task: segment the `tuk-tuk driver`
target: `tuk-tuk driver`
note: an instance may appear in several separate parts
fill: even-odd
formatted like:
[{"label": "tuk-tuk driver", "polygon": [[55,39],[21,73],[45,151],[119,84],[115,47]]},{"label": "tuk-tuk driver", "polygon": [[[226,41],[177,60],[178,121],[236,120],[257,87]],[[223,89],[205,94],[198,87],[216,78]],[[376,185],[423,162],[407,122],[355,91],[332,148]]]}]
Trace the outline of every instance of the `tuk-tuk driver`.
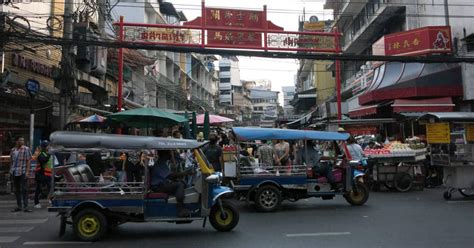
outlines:
[{"label": "tuk-tuk driver", "polygon": [[184,195],[185,183],[179,179],[184,176],[192,173],[192,171],[187,171],[179,173],[173,173],[170,169],[169,165],[171,162],[171,152],[167,150],[158,150],[158,158],[155,163],[153,167],[150,167],[151,173],[151,190],[155,192],[167,193],[176,197],[177,203],[177,213],[178,217],[184,218],[190,216],[190,211],[184,207],[184,203],[185,193]]}]

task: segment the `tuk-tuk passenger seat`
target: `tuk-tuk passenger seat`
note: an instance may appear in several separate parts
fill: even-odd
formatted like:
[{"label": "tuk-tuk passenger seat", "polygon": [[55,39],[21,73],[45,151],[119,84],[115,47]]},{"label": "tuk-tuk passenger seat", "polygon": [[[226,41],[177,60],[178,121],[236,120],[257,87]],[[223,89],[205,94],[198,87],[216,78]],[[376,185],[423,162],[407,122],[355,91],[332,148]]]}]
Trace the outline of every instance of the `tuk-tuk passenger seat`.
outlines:
[{"label": "tuk-tuk passenger seat", "polygon": [[157,192],[151,192],[146,195],[147,200],[148,199],[168,199],[168,195],[167,193]]}]

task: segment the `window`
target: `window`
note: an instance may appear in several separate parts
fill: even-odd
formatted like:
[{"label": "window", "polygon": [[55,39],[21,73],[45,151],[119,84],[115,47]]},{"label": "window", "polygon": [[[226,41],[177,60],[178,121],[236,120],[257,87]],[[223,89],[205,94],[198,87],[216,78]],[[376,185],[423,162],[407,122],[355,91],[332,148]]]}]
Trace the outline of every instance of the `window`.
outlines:
[{"label": "window", "polygon": [[220,67],[220,71],[222,72],[226,72],[230,71],[230,67]]},{"label": "window", "polygon": [[263,107],[258,107],[259,112],[260,111],[263,111]]},{"label": "window", "polygon": [[223,83],[230,83],[230,78],[220,78],[220,82]]}]

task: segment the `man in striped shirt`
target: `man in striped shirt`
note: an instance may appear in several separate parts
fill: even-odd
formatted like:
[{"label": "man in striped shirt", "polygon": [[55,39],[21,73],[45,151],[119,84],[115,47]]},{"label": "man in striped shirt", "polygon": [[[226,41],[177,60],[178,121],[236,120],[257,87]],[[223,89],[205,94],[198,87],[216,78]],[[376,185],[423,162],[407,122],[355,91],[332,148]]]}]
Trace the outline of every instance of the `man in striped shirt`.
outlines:
[{"label": "man in striped shirt", "polygon": [[10,154],[11,160],[10,174],[14,185],[14,189],[16,197],[17,203],[17,208],[14,209],[13,212],[17,212],[22,210],[22,206],[24,212],[32,212],[28,208],[28,199],[27,176],[30,169],[30,165],[32,156],[30,148],[24,145],[24,137],[17,137],[15,141],[16,141],[16,146],[12,149]]}]

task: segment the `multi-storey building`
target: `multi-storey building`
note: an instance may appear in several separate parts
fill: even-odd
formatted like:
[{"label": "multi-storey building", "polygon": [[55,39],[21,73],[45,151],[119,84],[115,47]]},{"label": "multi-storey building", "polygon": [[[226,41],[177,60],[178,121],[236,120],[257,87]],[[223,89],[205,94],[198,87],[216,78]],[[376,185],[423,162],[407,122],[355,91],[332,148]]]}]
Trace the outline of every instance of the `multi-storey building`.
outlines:
[{"label": "multi-storey building", "polygon": [[[421,0],[417,1],[403,0],[375,0],[361,1],[351,0],[347,1],[327,0],[324,8],[334,10],[334,25],[342,34],[340,46],[345,54],[382,55],[413,55],[436,54],[448,52],[456,56],[466,51],[470,35],[474,32],[474,21],[470,18],[458,18],[462,16],[467,16],[474,11],[474,5],[470,5],[460,0]],[[377,63],[361,61],[348,61],[342,63],[342,96],[348,107],[347,114],[352,118],[360,118],[412,116],[409,112],[472,110],[471,100],[473,99],[472,86],[469,66],[460,64],[432,64],[414,63],[410,64],[389,62],[385,63]],[[394,126],[393,131],[401,134],[409,132],[402,127],[398,131]],[[328,116],[336,114],[331,110]]]},{"label": "multi-storey building", "polygon": [[242,86],[240,79],[240,74],[239,63],[238,58],[233,56],[234,57],[224,57],[219,60],[219,103],[223,105],[234,106],[233,97],[233,86]]},{"label": "multi-storey building", "polygon": [[255,88],[250,90],[250,97],[252,104],[253,108],[252,117],[252,124],[256,126],[267,127],[273,127],[274,123],[278,116],[279,106],[278,100],[278,96],[279,92],[277,91],[273,91]]},{"label": "multi-storey building", "polygon": [[282,89],[283,97],[284,103],[283,101],[284,116],[288,116],[293,115],[293,112],[294,108],[291,104],[291,102],[294,98],[296,87],[294,86],[283,86]]},{"label": "multi-storey building", "polygon": [[[126,83],[125,102],[134,106],[147,106],[173,110],[193,110],[200,109],[213,110],[215,107],[215,101],[217,97],[217,90],[218,80],[214,66],[215,57],[189,53],[185,54],[165,51],[145,51],[140,53],[152,62],[144,66],[140,66],[132,70],[129,74],[133,75]],[[153,24],[166,24],[179,25],[188,20],[182,12],[175,9],[172,3],[159,1],[155,2],[132,1],[127,3],[127,7],[118,5],[113,9],[114,17],[123,16],[126,22],[131,22]]]}]

